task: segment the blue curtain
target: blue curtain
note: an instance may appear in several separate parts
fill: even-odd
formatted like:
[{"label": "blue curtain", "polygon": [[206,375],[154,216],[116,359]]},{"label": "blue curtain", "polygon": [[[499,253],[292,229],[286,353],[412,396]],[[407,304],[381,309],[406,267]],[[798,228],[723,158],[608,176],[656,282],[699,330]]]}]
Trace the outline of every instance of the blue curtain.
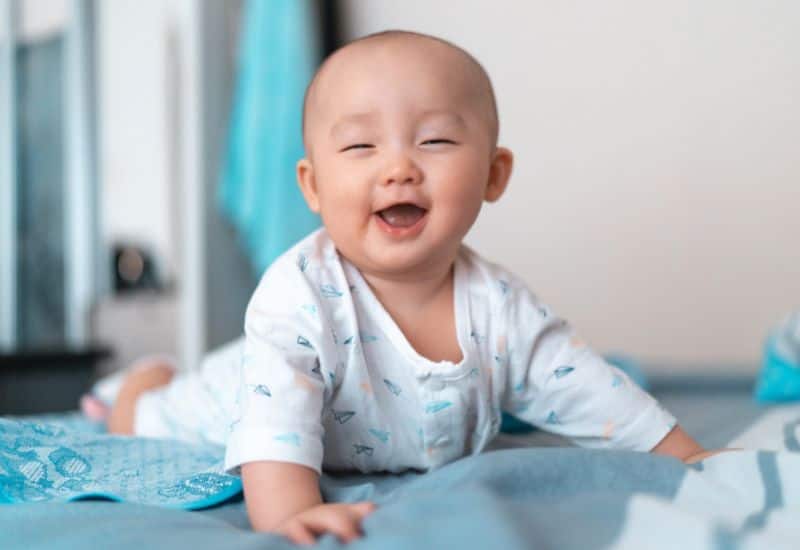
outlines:
[{"label": "blue curtain", "polygon": [[217,200],[224,215],[236,228],[257,275],[288,247],[319,226],[319,218],[308,210],[296,183],[295,164],[304,154],[301,133],[302,101],[304,92],[321,58],[322,42],[318,8],[314,0],[249,0],[244,7],[239,52],[237,80],[226,153]]}]

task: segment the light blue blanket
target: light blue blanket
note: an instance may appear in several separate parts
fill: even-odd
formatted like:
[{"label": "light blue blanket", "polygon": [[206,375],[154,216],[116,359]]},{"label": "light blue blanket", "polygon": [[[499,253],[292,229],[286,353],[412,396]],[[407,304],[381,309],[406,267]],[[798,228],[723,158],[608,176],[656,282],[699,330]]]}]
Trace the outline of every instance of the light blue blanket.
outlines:
[{"label": "light blue blanket", "polygon": [[[800,535],[800,452],[749,450],[719,454],[691,468],[674,459],[641,453],[541,447],[496,450],[460,460],[427,474],[323,476],[321,484],[326,501],[374,500],[379,508],[364,521],[365,536],[354,547],[393,549],[421,548],[504,549],[545,548],[659,548],[672,549],[797,548]],[[291,548],[290,543],[278,536],[253,533],[248,528],[242,500],[202,512],[186,512],[136,504],[98,502],[18,504],[0,507],[0,548],[85,548],[101,540],[119,549],[162,548]],[[787,409],[783,428],[796,431],[800,416]],[[334,537],[326,536],[318,541],[321,548],[340,547]]]}]

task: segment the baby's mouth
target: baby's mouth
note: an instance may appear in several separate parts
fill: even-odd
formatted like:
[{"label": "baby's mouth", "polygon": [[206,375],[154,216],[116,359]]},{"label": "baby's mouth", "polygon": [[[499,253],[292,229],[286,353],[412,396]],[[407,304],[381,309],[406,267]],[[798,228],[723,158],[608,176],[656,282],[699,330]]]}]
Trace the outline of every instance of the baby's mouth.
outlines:
[{"label": "baby's mouth", "polygon": [[376,214],[380,216],[387,224],[393,227],[402,228],[410,227],[417,223],[426,213],[426,209],[410,203],[400,203],[379,211]]}]

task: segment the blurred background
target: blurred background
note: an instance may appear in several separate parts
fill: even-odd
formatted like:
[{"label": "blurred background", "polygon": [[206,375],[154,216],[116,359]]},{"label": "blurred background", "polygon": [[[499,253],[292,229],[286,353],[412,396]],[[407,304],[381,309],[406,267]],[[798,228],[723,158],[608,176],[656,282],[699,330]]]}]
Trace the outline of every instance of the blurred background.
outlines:
[{"label": "blurred background", "polygon": [[520,274],[543,301],[572,322],[596,350],[629,354],[655,373],[756,373],[766,330],[800,304],[800,153],[799,3],[793,2],[648,2],[609,0],[603,2],[359,0],[0,0],[0,413],[71,409],[91,380],[147,354],[167,354],[186,369],[197,368],[204,353],[240,335],[246,303],[263,269],[283,250],[319,224],[305,208],[294,181],[294,164],[301,155],[300,112],[304,88],[323,56],[345,42],[376,31],[398,28],[434,34],[466,48],[484,65],[493,80],[500,110],[500,142],[516,152],[515,170],[506,197],[485,209],[466,241],[484,255]]}]

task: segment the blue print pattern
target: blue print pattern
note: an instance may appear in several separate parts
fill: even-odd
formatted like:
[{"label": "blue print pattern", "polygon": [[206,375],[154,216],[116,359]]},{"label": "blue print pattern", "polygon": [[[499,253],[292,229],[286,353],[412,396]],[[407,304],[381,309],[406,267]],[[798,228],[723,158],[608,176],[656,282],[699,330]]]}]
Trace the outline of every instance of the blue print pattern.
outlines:
[{"label": "blue print pattern", "polygon": [[313,346],[308,339],[301,335],[298,335],[297,338],[296,343],[301,346],[306,347],[313,350],[314,348]]},{"label": "blue print pattern", "polygon": [[249,385],[252,392],[262,396],[271,397],[271,393],[268,387],[264,384],[257,384],[253,385]]},{"label": "blue print pattern", "polygon": [[276,435],[273,438],[274,440],[292,445],[298,447],[300,446],[300,437],[297,433],[293,432],[288,432],[288,433]]},{"label": "blue print pattern", "polygon": [[356,413],[350,410],[341,411],[337,411],[333,410],[333,415],[335,419],[339,424],[343,424],[350,420]]},{"label": "blue print pattern", "polygon": [[305,272],[309,262],[308,258],[302,253],[299,253],[297,257],[297,265],[301,272]]},{"label": "blue print pattern", "polygon": [[390,392],[396,396],[399,396],[402,390],[401,388],[389,380],[388,379],[384,379],[383,381],[385,385],[386,385]]},{"label": "blue print pattern", "polygon": [[373,456],[374,448],[370,446],[359,444],[354,444],[355,451],[357,455],[364,454],[368,456]]},{"label": "blue print pattern", "polygon": [[574,367],[568,366],[561,366],[554,370],[555,377],[558,379],[562,378],[566,376],[575,370]]},{"label": "blue print pattern", "polygon": [[452,405],[452,402],[444,400],[436,401],[427,403],[425,407],[425,412],[429,414],[436,413],[449,407]]},{"label": "blue print pattern", "polygon": [[340,298],[344,294],[334,286],[330,284],[325,284],[320,286],[320,291],[323,296],[327,298]]},{"label": "blue print pattern", "polygon": [[192,509],[212,505],[241,491],[241,482],[238,477],[226,475],[222,470],[222,448],[215,446],[197,446],[171,440],[114,437],[99,433],[94,425],[77,416],[61,415],[55,419],[60,424],[0,419],[0,499],[10,502],[67,501],[90,495],[104,494],[126,501],[152,505]]},{"label": "blue print pattern", "polygon": [[370,428],[369,433],[384,443],[387,443],[389,439],[389,432],[382,430]]}]

